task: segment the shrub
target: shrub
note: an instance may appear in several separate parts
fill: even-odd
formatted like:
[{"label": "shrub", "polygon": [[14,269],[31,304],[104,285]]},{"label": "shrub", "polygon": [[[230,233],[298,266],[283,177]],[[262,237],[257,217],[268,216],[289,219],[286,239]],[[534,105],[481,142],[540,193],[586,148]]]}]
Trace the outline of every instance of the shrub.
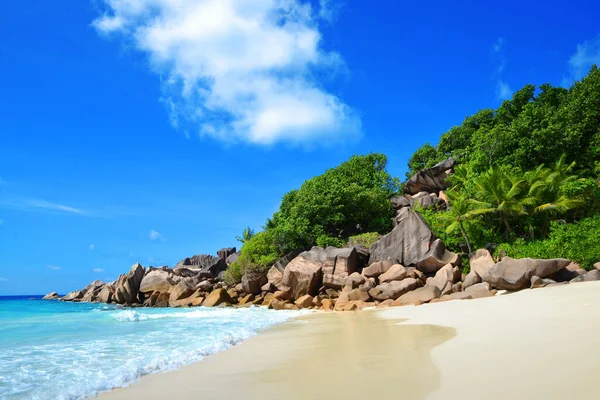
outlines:
[{"label": "shrub", "polygon": [[234,285],[240,283],[242,279],[243,273],[241,268],[241,264],[238,262],[234,262],[228,266],[224,274],[223,279],[228,285]]},{"label": "shrub", "polygon": [[325,248],[330,246],[337,247],[339,248],[344,247],[345,242],[341,239],[328,236],[324,234],[318,237],[316,241],[318,247],[319,246]]},{"label": "shrub", "polygon": [[279,258],[279,254],[278,249],[272,236],[267,230],[256,234],[250,239],[245,242],[241,250],[239,259],[237,263],[240,264],[240,268],[243,274],[246,269],[252,268],[262,272],[268,270]]},{"label": "shrub", "polygon": [[568,224],[554,221],[551,225],[549,237],[546,239],[529,242],[519,239],[511,243],[506,243],[502,244],[497,248],[496,253],[502,252],[509,256],[516,258],[566,258],[578,263],[584,268],[590,270],[593,266],[593,264],[600,261],[600,245],[599,241],[600,223],[600,214],[593,217],[584,219],[576,223]]},{"label": "shrub", "polygon": [[349,240],[349,245],[355,244],[359,244],[364,246],[368,248],[375,242],[381,238],[380,234],[376,232],[367,232],[362,234],[351,236]]}]

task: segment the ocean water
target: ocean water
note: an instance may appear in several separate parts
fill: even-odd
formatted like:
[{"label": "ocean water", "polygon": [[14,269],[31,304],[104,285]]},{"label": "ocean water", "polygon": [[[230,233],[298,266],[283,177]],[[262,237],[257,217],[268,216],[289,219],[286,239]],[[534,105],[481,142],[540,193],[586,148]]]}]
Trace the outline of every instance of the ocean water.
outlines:
[{"label": "ocean water", "polygon": [[19,298],[0,297],[0,399],[76,399],[89,398],[101,392],[131,384],[143,375],[174,369],[188,363],[196,362],[209,355],[226,349],[256,334],[262,330],[301,314],[303,311],[275,311],[260,307],[237,309],[203,308],[177,309],[123,308],[114,305],[32,300],[28,296]]}]

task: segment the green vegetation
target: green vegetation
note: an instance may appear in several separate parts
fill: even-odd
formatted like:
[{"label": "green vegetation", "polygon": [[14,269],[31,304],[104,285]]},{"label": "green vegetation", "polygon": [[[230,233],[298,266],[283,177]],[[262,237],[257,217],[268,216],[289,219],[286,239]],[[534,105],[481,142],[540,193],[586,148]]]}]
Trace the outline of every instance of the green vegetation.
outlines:
[{"label": "green vegetation", "polygon": [[[468,253],[490,244],[497,244],[499,250],[511,256],[564,257],[574,260],[589,268],[595,262],[600,261],[600,186],[600,70],[594,66],[586,77],[567,89],[546,84],[538,87],[528,84],[496,110],[484,109],[466,118],[460,126],[455,126],[442,135],[436,147],[428,143],[414,152],[408,163],[408,177],[449,157],[456,158],[458,165],[450,179],[452,186],[447,192],[450,207],[445,211],[430,209],[418,209],[436,234],[453,251]],[[226,276],[232,282],[238,282],[247,269],[265,271],[281,256],[292,251],[307,249],[314,245],[341,247],[349,241],[367,246],[392,229],[393,211],[389,200],[400,193],[404,185],[386,171],[387,157],[382,154],[375,153],[353,157],[340,165],[304,182],[301,187],[284,195],[279,209],[266,223],[262,231],[256,234],[248,227],[239,239],[243,244],[238,262],[231,265]]]},{"label": "green vegetation", "polygon": [[349,237],[365,232],[386,233],[391,230],[393,213],[390,199],[399,193],[400,187],[399,180],[392,178],[386,170],[387,158],[382,154],[373,153],[368,155],[354,156],[337,167],[304,182],[301,187],[285,194],[279,209],[267,222],[263,230],[250,239],[244,242],[239,259],[234,268],[243,271],[249,268],[261,270],[268,268],[281,256],[292,251],[307,249],[314,245],[343,247],[347,242]]},{"label": "green vegetation", "polygon": [[600,157],[600,71],[595,65],[581,82],[576,82],[568,89],[545,84],[537,88],[530,84],[516,92],[511,100],[506,101],[496,110],[484,109],[466,118],[462,124],[452,128],[441,136],[439,144],[435,147],[427,143],[418,149],[410,159],[408,177],[412,175],[422,168],[431,166],[440,161],[451,156],[462,164],[468,164],[475,174],[480,174],[494,165],[510,166],[522,172],[535,169],[539,165],[551,166],[562,153],[566,155],[566,163],[576,162],[578,176],[587,177],[592,175]]},{"label": "green vegetation", "polygon": [[539,257],[566,257],[588,266],[600,260],[597,227],[594,235],[593,223],[600,213],[600,187],[598,178],[600,161],[600,70],[594,66],[586,78],[567,89],[542,85],[538,90],[532,85],[528,85],[514,94],[513,100],[506,101],[496,110],[483,110],[465,119],[462,125],[455,127],[444,133],[436,147],[426,144],[416,151],[409,161],[409,176],[424,167],[429,167],[450,156],[460,162],[450,180],[453,185],[448,192],[450,207],[448,211],[420,210],[436,234],[454,251],[470,251],[490,243],[500,244],[499,248],[509,255]]},{"label": "green vegetation", "polygon": [[600,261],[600,246],[598,242],[600,231],[600,214],[596,216],[584,219],[578,222],[569,224],[556,221],[551,224],[550,233],[547,239],[534,241],[526,241],[523,239],[518,239],[511,243],[503,243],[496,250],[497,254],[502,253],[515,258],[521,258],[525,257],[536,258],[566,258],[576,262],[588,270],[592,268],[594,263]]}]

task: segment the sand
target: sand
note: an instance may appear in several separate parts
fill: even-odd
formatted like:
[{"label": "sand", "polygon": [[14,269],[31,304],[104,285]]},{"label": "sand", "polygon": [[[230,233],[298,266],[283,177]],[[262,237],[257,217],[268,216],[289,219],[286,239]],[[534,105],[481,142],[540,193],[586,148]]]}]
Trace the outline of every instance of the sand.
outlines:
[{"label": "sand", "polygon": [[600,364],[600,281],[532,290],[485,299],[460,301],[348,313],[317,313],[297,319],[265,332],[239,345],[176,371],[146,376],[134,385],[102,394],[100,399],[260,399],[306,399],[329,398],[358,399],[600,399],[600,386],[596,378]]}]

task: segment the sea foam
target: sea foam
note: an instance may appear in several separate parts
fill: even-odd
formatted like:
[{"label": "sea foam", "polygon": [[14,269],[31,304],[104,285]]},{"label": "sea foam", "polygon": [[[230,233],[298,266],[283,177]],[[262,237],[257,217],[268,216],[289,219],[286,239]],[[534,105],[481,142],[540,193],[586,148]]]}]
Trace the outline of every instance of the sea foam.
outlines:
[{"label": "sea foam", "polygon": [[[188,309],[126,309],[103,305],[75,304],[36,301],[37,308],[27,304],[28,311],[20,315],[14,309],[20,305],[13,301],[10,321],[0,316],[0,399],[74,399],[89,398],[103,391],[131,384],[143,375],[175,369],[183,365],[201,360],[208,355],[224,350],[256,334],[261,330],[303,313],[298,311],[274,311],[259,307],[243,309],[198,308]],[[0,312],[5,307],[7,302],[0,302]]]}]

